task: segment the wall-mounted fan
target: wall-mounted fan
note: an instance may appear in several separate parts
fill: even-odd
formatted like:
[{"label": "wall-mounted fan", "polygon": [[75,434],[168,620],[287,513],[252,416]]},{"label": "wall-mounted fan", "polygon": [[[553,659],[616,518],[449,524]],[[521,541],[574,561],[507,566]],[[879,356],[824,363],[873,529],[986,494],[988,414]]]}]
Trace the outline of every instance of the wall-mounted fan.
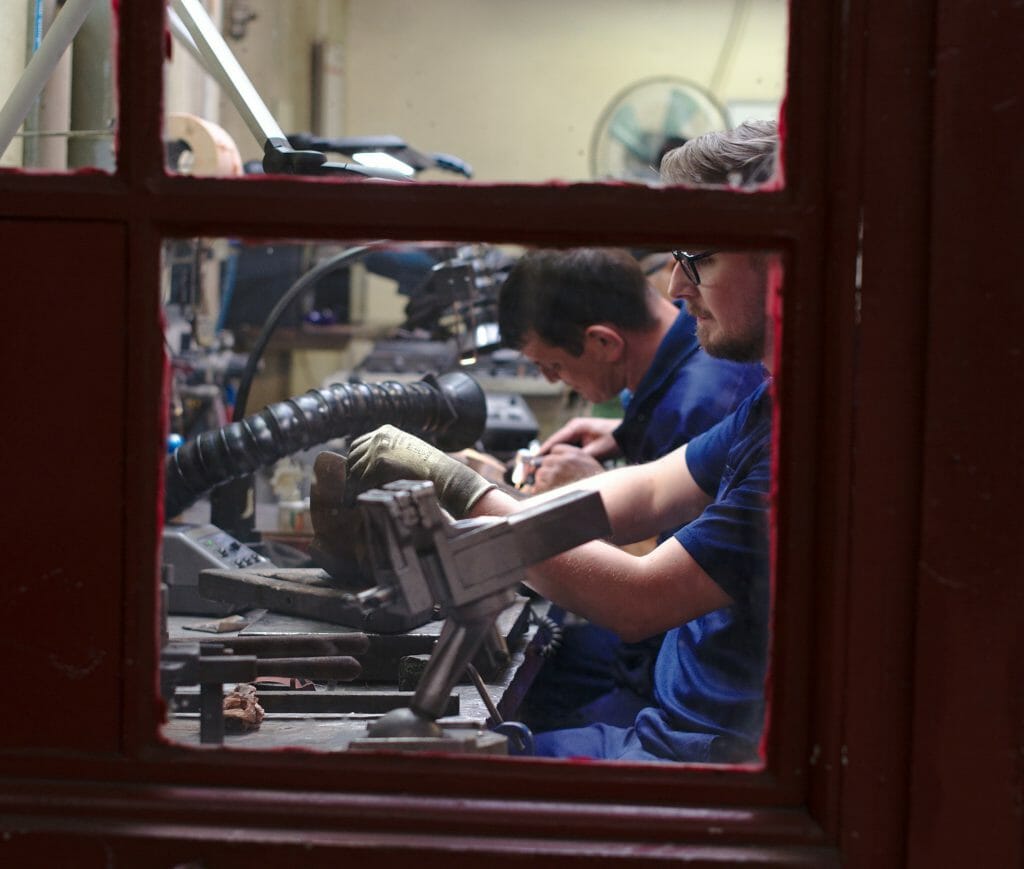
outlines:
[{"label": "wall-mounted fan", "polygon": [[602,113],[593,133],[590,152],[590,169],[594,180],[657,181],[661,156],[667,150],[704,133],[729,128],[728,112],[710,94],[692,82],[678,77],[662,76],[639,80],[616,95]]}]

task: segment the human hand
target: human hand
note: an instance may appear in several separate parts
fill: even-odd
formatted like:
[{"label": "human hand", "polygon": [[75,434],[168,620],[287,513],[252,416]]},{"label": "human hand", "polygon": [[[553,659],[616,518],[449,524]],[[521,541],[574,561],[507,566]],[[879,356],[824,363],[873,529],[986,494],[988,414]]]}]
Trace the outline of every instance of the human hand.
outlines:
[{"label": "human hand", "polygon": [[564,444],[556,444],[549,453],[529,459],[533,472],[533,482],[529,490],[529,494],[538,494],[599,473],[605,470],[600,462],[581,448]]},{"label": "human hand", "polygon": [[432,481],[440,505],[457,519],[463,517],[480,497],[495,486],[473,470],[417,437],[390,425],[385,425],[354,440],[348,455],[345,499],[351,503],[363,492],[402,479]]},{"label": "human hand", "polygon": [[612,459],[621,453],[612,433],[622,421],[616,419],[593,417],[575,417],[547,438],[539,448],[539,455],[547,455],[557,444],[566,444],[580,447],[586,454],[598,460]]}]

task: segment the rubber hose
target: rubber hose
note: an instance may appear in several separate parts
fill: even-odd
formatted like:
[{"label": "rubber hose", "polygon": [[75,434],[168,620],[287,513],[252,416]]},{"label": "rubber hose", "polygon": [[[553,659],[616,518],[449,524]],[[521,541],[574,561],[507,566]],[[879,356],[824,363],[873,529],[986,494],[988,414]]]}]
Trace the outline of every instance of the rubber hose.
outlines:
[{"label": "rubber hose", "polygon": [[339,437],[360,435],[387,423],[434,441],[441,450],[452,451],[471,446],[482,436],[487,419],[486,400],[480,385],[464,372],[452,372],[407,384],[397,382],[336,384],[267,406],[263,410],[187,441],[165,460],[165,517],[175,517],[212,488],[265,467],[290,454]]}]

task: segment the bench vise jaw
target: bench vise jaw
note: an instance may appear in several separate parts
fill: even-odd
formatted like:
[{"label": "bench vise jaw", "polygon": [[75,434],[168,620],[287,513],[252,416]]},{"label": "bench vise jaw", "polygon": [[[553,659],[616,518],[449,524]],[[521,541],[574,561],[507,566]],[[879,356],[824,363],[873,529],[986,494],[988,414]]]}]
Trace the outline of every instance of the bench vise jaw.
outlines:
[{"label": "bench vise jaw", "polygon": [[383,716],[369,728],[369,736],[424,738],[441,732],[436,722],[452,687],[460,678],[498,616],[512,602],[529,566],[589,541],[610,535],[611,529],[599,493],[571,491],[510,516],[451,521],[440,509],[432,483],[425,481],[399,481],[361,495],[357,500],[366,521],[369,561],[377,585],[358,593],[361,606],[369,611],[383,610],[407,620],[425,619],[438,612],[447,619],[409,707]]}]

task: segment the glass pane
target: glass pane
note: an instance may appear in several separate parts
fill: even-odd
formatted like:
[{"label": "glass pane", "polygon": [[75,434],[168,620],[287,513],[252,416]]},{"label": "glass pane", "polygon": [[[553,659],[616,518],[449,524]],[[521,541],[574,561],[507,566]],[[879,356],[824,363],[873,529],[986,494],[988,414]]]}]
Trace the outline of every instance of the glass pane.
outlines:
[{"label": "glass pane", "polygon": [[[173,371],[163,547],[167,632],[164,659],[192,664],[163,683],[172,710],[163,737],[188,746],[206,740],[254,750],[294,745],[317,751],[376,749],[517,753],[531,733],[537,753],[629,761],[700,761],[759,765],[770,626],[769,510],[773,312],[782,274],[778,253],[742,251],[585,248],[541,251],[476,243],[344,243],[176,239],[165,243],[164,308]],[[378,463],[354,440],[386,424],[416,436],[405,451],[369,441],[395,464]],[[195,644],[207,640],[236,652],[205,697],[195,667],[217,667]],[[532,495],[539,513],[515,529],[506,517]],[[637,495],[661,487],[670,506],[654,511]],[[238,684],[255,684],[229,700],[239,711],[220,718],[223,695]],[[435,487],[386,489],[392,479],[426,479]],[[471,506],[490,522],[457,522]],[[569,563],[556,556],[578,544]]]},{"label": "glass pane", "polygon": [[[229,175],[261,171],[265,144],[278,135],[289,149],[314,152],[301,157],[276,149],[276,171],[376,173],[435,181],[538,182],[618,179],[645,183],[655,181],[661,154],[686,139],[753,119],[775,119],[784,93],[788,3],[783,0],[632,0],[628,3],[605,0],[525,0],[512,4],[490,0],[334,0],[296,0],[285,5],[271,0],[234,0],[220,4],[212,38],[205,40],[186,0],[173,0],[171,18],[175,49],[167,73],[169,163],[176,171]],[[316,169],[324,159],[335,168]]]},{"label": "glass pane", "polygon": [[60,172],[89,167],[113,172],[115,165],[116,96],[112,4],[103,0],[4,0],[0,5],[0,98],[0,166]]}]

